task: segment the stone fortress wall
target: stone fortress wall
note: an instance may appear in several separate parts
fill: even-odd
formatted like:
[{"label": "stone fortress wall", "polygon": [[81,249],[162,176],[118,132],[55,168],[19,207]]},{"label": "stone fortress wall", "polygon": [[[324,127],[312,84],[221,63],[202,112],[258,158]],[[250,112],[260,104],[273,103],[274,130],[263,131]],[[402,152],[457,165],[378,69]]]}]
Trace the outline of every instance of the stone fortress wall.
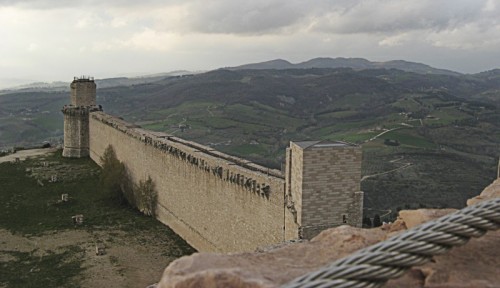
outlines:
[{"label": "stone fortress wall", "polygon": [[[119,160],[123,162],[132,181],[136,183],[150,176],[159,193],[158,197],[157,218],[169,226],[192,246],[201,251],[225,252],[250,251],[258,247],[297,238],[298,228],[293,219],[293,215],[284,208],[283,201],[284,180],[279,171],[267,169],[239,158],[229,156],[202,145],[164,134],[145,130],[102,112],[93,112],[90,118],[90,156],[96,163],[100,163],[100,158],[109,144],[113,147]],[[287,227],[288,235],[285,235],[285,222],[293,227]]]},{"label": "stone fortress wall", "polygon": [[[130,180],[136,184],[151,177],[158,194],[156,217],[171,228],[197,250],[211,252],[229,252],[252,251],[259,247],[299,238],[311,238],[324,229],[344,224],[361,226],[362,210],[362,194],[359,190],[361,158],[361,149],[356,146],[338,142],[292,142],[287,152],[286,174],[257,165],[247,160],[225,154],[203,145],[166,134],[146,130],[103,112],[86,95],[95,98],[95,92],[87,93],[88,84],[81,89],[86,106],[65,107],[65,141],[63,156],[72,157],[85,157],[85,151],[98,165],[106,148],[112,146],[119,160],[124,163]],[[77,87],[75,97],[78,101],[80,93]],[[78,117],[66,117],[67,115],[78,114]]]}]

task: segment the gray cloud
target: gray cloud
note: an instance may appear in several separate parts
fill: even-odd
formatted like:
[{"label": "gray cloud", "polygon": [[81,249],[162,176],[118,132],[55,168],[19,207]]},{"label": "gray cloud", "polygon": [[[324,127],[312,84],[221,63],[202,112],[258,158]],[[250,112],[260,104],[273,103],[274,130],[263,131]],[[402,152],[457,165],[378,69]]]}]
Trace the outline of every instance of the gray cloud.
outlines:
[{"label": "gray cloud", "polygon": [[[291,32],[305,30],[313,32],[349,34],[354,33],[390,33],[426,29],[437,31],[456,28],[472,23],[500,22],[500,1],[496,0],[333,0],[329,0],[212,0],[112,0],[108,1],[90,0],[75,1],[71,0],[0,0],[0,6],[16,6],[25,9],[50,9],[79,7],[91,10],[95,8],[100,9],[128,8],[155,9],[182,6],[185,10],[185,15],[180,15],[175,29],[186,32],[234,34],[258,34]],[[484,26],[492,25],[488,23]],[[167,28],[172,29],[171,25]]]},{"label": "gray cloud", "polygon": [[269,32],[275,32],[285,27],[293,25],[305,17],[304,10],[304,1],[291,0],[287,1],[267,1],[263,0],[253,1],[235,1],[220,0],[216,1],[201,1],[194,3],[189,6],[189,13],[185,19],[187,25],[194,31],[206,33],[230,33],[257,34]]},{"label": "gray cloud", "polygon": [[317,23],[314,28],[324,32],[343,33],[386,33],[407,31],[424,29],[439,30],[453,29],[474,22],[484,20],[485,16],[489,18],[495,14],[484,10],[488,0],[443,0],[439,1],[429,0],[410,1],[392,0],[360,0],[353,6],[341,13],[332,12],[328,11],[318,17]]},{"label": "gray cloud", "polygon": [[184,19],[186,26],[195,31],[206,33],[236,33],[258,34],[288,30],[306,29],[326,33],[387,33],[427,29],[435,31],[450,29],[477,22],[484,22],[486,18],[492,21],[498,21],[498,7],[493,7],[494,11],[486,11],[487,4],[496,1],[478,0],[421,0],[417,1],[409,0],[363,0],[341,1],[300,1],[296,0],[250,1],[219,0],[207,2],[191,2],[188,16]]},{"label": "gray cloud", "polygon": [[500,0],[111,0],[107,1],[97,0],[0,0],[0,33],[5,41],[0,46],[0,53],[6,56],[0,64],[0,79],[17,77],[44,80],[64,80],[69,75],[98,71],[103,76],[110,77],[121,73],[142,71],[146,74],[179,69],[211,69],[279,58],[297,62],[320,56],[335,57],[362,57],[377,61],[403,59],[466,72],[473,72],[500,67]]},{"label": "gray cloud", "polygon": [[153,5],[157,6],[168,5],[172,3],[178,3],[178,0],[112,0],[108,1],[92,0],[0,0],[0,7],[19,7],[25,9],[43,9],[41,10],[53,9],[79,7],[84,7],[90,9],[108,7],[122,7],[145,6],[149,6]]}]

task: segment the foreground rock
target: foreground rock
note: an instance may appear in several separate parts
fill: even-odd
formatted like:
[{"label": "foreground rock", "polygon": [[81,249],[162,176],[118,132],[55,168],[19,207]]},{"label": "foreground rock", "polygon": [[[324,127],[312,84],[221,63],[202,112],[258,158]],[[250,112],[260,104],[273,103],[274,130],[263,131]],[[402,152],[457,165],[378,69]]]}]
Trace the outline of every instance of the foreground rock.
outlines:
[{"label": "foreground rock", "polygon": [[467,205],[472,205],[479,202],[489,199],[498,198],[500,197],[500,178],[499,178],[483,190],[481,194],[475,197],[470,199],[467,201]]},{"label": "foreground rock", "polygon": [[[410,211],[401,211],[401,218],[394,223],[373,229],[361,229],[343,226],[327,230],[308,242],[293,244],[267,252],[246,253],[229,255],[199,253],[176,260],[167,267],[158,286],[162,288],[174,287],[178,288],[191,287],[242,287],[246,288],[263,287],[277,287],[301,275],[317,269],[337,259],[344,257],[361,248],[374,244],[406,229],[454,211],[454,209],[421,209]],[[414,267],[402,277],[388,282],[385,287],[471,287],[500,287],[500,231],[490,232],[478,239],[473,239],[466,245],[453,249],[448,253],[434,257],[432,262],[422,266]],[[485,189],[481,195],[470,201],[472,203],[495,197],[500,197],[500,179]]]},{"label": "foreground rock", "polygon": [[354,228],[349,226],[343,226],[325,231],[309,242],[286,246],[269,252],[255,253],[246,253],[229,255],[198,253],[175,261],[168,266],[158,287],[275,287],[303,274],[313,270],[334,260],[345,256],[361,248],[378,242],[384,238],[386,232],[380,229],[371,230]]}]

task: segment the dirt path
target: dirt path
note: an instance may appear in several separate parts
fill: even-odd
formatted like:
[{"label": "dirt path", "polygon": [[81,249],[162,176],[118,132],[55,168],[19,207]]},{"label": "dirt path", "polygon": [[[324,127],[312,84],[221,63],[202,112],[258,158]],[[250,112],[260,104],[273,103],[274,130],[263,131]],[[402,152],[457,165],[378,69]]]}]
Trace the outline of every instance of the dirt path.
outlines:
[{"label": "dirt path", "polygon": [[383,175],[394,172],[400,170],[405,169],[413,165],[411,164],[413,163],[405,163],[403,166],[387,171],[370,175],[366,175],[362,177],[361,181],[363,181],[369,178],[375,177],[378,176]]},{"label": "dirt path", "polygon": [[395,130],[402,129],[401,127],[397,127],[399,128],[395,128],[387,130],[384,131],[365,141],[365,143],[368,142],[375,140],[381,136],[387,133]]},{"label": "dirt path", "polygon": [[[212,105],[208,105],[206,109],[206,111],[211,115],[209,116],[214,117],[214,115],[212,111],[210,109]],[[214,104],[215,108],[216,108],[216,107]]]},{"label": "dirt path", "polygon": [[394,163],[401,164],[403,165],[399,167],[388,171],[377,173],[370,175],[366,175],[362,177],[361,181],[363,181],[369,178],[370,178],[386,174],[391,173],[396,171],[405,169],[413,165],[413,164],[409,162],[405,163],[397,163],[400,161],[404,159],[404,157],[399,157],[401,158],[394,159],[389,161],[389,163]]},{"label": "dirt path", "polygon": [[48,154],[57,151],[57,148],[45,148],[43,149],[36,149],[22,150],[15,152],[17,153],[7,155],[2,157],[0,157],[0,163],[7,162],[12,162],[16,160],[18,157],[20,161],[24,160],[29,157],[39,156]]}]

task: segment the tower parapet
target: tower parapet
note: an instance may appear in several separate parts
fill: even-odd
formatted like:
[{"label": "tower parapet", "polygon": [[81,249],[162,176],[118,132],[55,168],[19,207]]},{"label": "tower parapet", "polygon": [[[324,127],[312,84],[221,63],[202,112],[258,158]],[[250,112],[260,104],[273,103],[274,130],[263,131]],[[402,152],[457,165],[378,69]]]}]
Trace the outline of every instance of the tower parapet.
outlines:
[{"label": "tower parapet", "polygon": [[93,77],[85,76],[80,77],[75,77],[70,86],[71,90],[71,104],[63,107],[62,112],[64,115],[64,142],[63,157],[77,158],[88,157],[89,155],[89,116],[90,112],[103,110],[101,108],[96,106],[96,86]]}]

